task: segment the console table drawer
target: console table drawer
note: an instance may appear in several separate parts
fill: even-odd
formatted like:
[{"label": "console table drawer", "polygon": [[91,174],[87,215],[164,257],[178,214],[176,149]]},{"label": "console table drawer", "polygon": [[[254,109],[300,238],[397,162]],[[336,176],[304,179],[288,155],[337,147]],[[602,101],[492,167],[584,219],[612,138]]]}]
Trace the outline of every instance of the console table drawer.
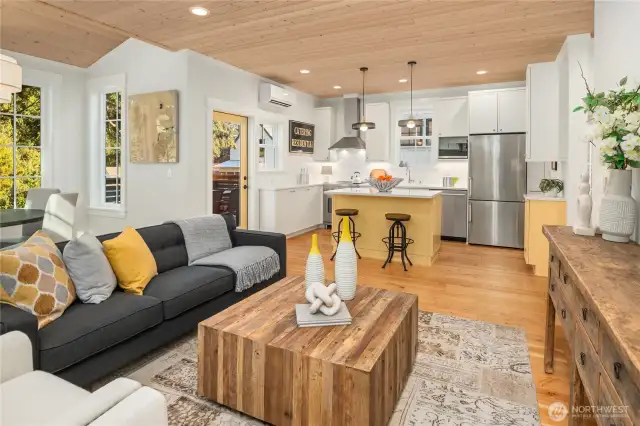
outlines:
[{"label": "console table drawer", "polygon": [[566,296],[562,291],[558,289],[559,284],[556,284],[555,294],[552,293],[552,297],[556,308],[556,314],[560,319],[565,336],[572,350],[574,346],[575,320],[570,304],[566,301]]},{"label": "console table drawer", "polygon": [[550,251],[549,260],[549,267],[551,272],[549,276],[554,275],[557,277],[559,276],[559,266],[560,262],[558,256],[552,251]]},{"label": "console table drawer", "polygon": [[579,322],[584,328],[591,342],[597,351],[599,348],[599,325],[600,327],[599,319],[594,308],[587,300],[579,289],[575,287],[574,291],[576,312],[575,312]]},{"label": "console table drawer", "polygon": [[602,330],[601,337],[600,357],[604,370],[610,379],[620,398],[623,404],[629,407],[628,414],[634,424],[640,424],[640,391],[636,383],[634,383],[634,378],[630,376],[629,369],[629,360],[621,356],[619,351],[614,343],[606,332]]},{"label": "console table drawer", "polygon": [[600,387],[597,400],[597,406],[602,410],[597,418],[598,424],[602,426],[633,426],[633,424],[627,415],[619,396],[617,394],[606,373],[602,372],[600,376]]},{"label": "console table drawer", "polygon": [[601,369],[596,351],[592,344],[583,327],[579,323],[575,327],[575,332],[574,357],[577,365],[580,372],[580,376],[588,393],[593,399],[597,398],[598,392]]},{"label": "console table drawer", "polygon": [[561,287],[567,296],[567,303],[573,307],[574,301],[574,285],[573,281],[569,275],[567,271],[567,266],[560,261],[559,268],[559,272],[558,281]]}]

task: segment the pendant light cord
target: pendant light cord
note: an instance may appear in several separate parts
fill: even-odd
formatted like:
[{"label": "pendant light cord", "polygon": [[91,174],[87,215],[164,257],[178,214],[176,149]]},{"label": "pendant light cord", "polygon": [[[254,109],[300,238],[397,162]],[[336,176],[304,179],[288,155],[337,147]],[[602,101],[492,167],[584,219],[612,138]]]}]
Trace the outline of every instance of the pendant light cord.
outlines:
[{"label": "pendant light cord", "polygon": [[363,110],[362,121],[366,123],[366,112],[365,93],[365,79],[366,69],[362,69],[363,74],[362,83],[362,112]]},{"label": "pendant light cord", "polygon": [[412,120],[413,118],[412,103],[413,85],[412,87],[413,77],[413,64],[411,64],[410,67],[410,111],[411,109],[410,116]]}]

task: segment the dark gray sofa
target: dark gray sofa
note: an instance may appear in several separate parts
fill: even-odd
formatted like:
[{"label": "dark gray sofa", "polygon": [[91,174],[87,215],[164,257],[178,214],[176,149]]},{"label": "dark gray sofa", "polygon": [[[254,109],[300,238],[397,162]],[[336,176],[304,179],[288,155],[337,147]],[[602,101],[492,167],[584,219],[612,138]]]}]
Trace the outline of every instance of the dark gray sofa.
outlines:
[{"label": "dark gray sofa", "polygon": [[[18,329],[29,336],[33,349],[34,367],[57,375],[75,384],[85,387],[155,349],[196,328],[198,323],[286,276],[286,237],[281,234],[236,229],[231,216],[225,216],[234,246],[260,245],[271,247],[279,254],[281,270],[276,276],[241,293],[234,292],[234,275],[232,271],[222,267],[187,266],[187,254],[182,233],[176,224],[166,224],[137,229],[151,250],[157,263],[158,273],[146,287],[142,296],[128,294],[117,288],[110,298],[99,304],[84,304],[77,300],[55,321],[38,331],[35,316],[7,304],[0,304],[0,335]],[[97,237],[101,241],[115,237],[118,233]],[[60,243],[59,247],[62,252],[66,243]]]}]

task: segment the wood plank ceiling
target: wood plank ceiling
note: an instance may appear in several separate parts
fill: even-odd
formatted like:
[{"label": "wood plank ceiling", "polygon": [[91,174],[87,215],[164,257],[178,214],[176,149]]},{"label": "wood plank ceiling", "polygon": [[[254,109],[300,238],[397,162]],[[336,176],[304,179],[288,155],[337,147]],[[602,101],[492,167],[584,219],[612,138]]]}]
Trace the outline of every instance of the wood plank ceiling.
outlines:
[{"label": "wood plank ceiling", "polygon": [[[593,32],[594,0],[293,0],[185,1],[153,0],[140,1],[118,0],[47,1],[25,0],[5,0],[2,7],[0,47],[84,67],[91,64],[130,36],[173,50],[190,49],[317,96],[326,97],[359,91],[361,86],[360,66],[368,66],[367,93],[376,93],[408,90],[408,84],[398,83],[399,79],[408,77],[407,61],[415,59],[414,89],[524,80],[526,64],[553,60],[567,35]],[[210,9],[210,15],[204,18],[191,15],[188,8],[194,4]],[[487,75],[477,75],[476,70],[488,70]],[[300,69],[309,69],[311,74],[301,75]]]}]

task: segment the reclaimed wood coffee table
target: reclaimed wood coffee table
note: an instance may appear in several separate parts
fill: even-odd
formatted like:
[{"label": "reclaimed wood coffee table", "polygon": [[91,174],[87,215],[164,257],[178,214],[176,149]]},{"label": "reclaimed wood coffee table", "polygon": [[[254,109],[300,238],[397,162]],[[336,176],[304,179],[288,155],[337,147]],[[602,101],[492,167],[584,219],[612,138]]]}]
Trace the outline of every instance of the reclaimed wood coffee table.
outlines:
[{"label": "reclaimed wood coffee table", "polygon": [[387,425],[413,367],[417,349],[418,304],[416,295],[358,286],[354,300],[346,302],[353,318],[352,325],[345,326],[297,328],[294,304],[305,303],[303,277],[286,278],[199,324],[198,331],[198,394],[214,401],[274,425],[299,425],[346,426]]}]

